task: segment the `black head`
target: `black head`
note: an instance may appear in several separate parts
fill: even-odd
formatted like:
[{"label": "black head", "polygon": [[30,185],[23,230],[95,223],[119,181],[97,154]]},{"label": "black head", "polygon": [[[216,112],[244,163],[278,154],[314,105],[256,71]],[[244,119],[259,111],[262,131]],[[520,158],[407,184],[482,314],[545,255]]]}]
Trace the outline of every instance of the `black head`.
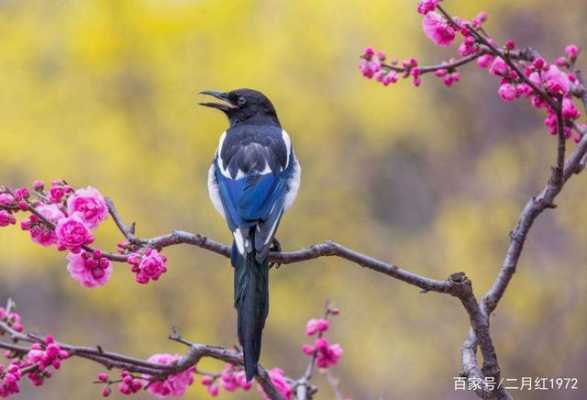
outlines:
[{"label": "black head", "polygon": [[237,89],[229,92],[211,91],[204,91],[199,93],[202,94],[212,96],[222,101],[222,103],[210,102],[199,103],[201,105],[218,109],[224,112],[230,121],[231,126],[243,123],[260,124],[274,124],[280,126],[279,121],[274,107],[270,100],[262,93],[258,91],[244,88],[245,89]]}]

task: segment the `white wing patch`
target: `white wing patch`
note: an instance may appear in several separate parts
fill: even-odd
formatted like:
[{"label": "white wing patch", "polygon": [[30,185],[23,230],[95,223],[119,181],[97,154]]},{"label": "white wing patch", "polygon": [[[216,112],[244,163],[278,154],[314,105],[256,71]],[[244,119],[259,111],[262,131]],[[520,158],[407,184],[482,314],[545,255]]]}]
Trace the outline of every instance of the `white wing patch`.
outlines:
[{"label": "white wing patch", "polygon": [[286,164],[284,168],[286,170],[289,164],[291,149],[291,140],[288,134],[285,130],[282,129],[282,140],[284,141],[286,148]]},{"label": "white wing patch", "polygon": [[208,174],[208,188],[209,196],[214,207],[217,211],[219,213],[225,218],[225,214],[220,195],[219,190],[214,171],[215,167],[214,162],[213,162],[209,169]]},{"label": "white wing patch", "polygon": [[241,229],[237,228],[234,232],[235,244],[236,242],[237,249],[240,254],[243,255],[245,254],[245,247],[244,240]]},{"label": "white wing patch", "polygon": [[280,219],[281,218],[276,218],[270,230],[264,243],[266,246],[272,239],[274,234],[278,223]]},{"label": "white wing patch", "polygon": [[293,174],[291,178],[287,182],[288,186],[288,190],[285,197],[284,202],[284,211],[289,209],[293,204],[297,196],[300,185],[301,177],[301,168],[297,158],[294,157],[294,162],[295,162]]},{"label": "white wing patch", "polygon": [[238,171],[237,169],[237,173],[234,179],[238,180],[239,179],[244,178],[246,176],[244,172],[243,171],[239,169]]},{"label": "white wing patch", "polygon": [[272,172],[272,170],[269,164],[270,163],[265,162],[265,166],[263,170],[259,173],[262,175],[271,174]]}]

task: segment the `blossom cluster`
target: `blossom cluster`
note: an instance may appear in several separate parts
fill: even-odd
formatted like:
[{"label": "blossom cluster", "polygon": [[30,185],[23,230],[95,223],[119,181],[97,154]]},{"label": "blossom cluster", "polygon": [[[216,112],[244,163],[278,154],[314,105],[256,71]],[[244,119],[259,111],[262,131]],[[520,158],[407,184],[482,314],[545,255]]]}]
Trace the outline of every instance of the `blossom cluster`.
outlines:
[{"label": "blossom cluster", "polygon": [[[0,398],[7,398],[20,393],[20,385],[23,378],[28,378],[34,386],[41,386],[44,381],[52,376],[54,370],[60,369],[62,362],[72,356],[51,336],[47,336],[43,339],[39,339],[32,344],[28,350],[7,351],[3,354],[10,362],[6,365],[0,365]],[[144,375],[137,376],[125,370],[121,371],[119,377],[115,380],[110,380],[108,373],[104,372],[98,374],[96,383],[104,385],[101,392],[103,397],[109,397],[112,393],[112,385],[117,385],[119,393],[123,395],[131,395],[144,390],[159,398],[178,397],[183,396],[194,381],[195,366],[192,366],[178,373],[167,376],[163,379],[156,376]],[[0,307],[0,322],[17,332],[23,332],[23,328],[20,315],[9,309]],[[180,355],[164,354],[156,354],[147,359],[147,362],[167,366],[171,366],[179,361]],[[6,328],[1,328],[0,335],[8,330]]]},{"label": "blossom cluster", "polygon": [[[315,319],[310,319],[306,325],[306,336],[317,336],[315,343],[312,345],[304,345],[302,351],[307,355],[312,357],[310,363],[314,364],[322,370],[329,368],[337,364],[343,352],[342,347],[338,344],[330,344],[324,335],[330,328],[330,321],[328,317],[338,315],[340,311],[327,305],[325,318]],[[231,364],[226,364],[223,370],[219,373],[205,373],[201,372],[202,376],[201,383],[212,397],[218,396],[222,390],[229,392],[234,392],[238,390],[248,391],[251,387],[251,383],[246,380],[245,373],[242,367]],[[293,398],[293,382],[286,377],[284,371],[280,368],[273,368],[268,371],[269,378],[277,390],[284,399],[289,400]],[[257,385],[257,390],[264,400],[268,400],[269,398],[260,385]]]},{"label": "blossom cluster", "polygon": [[[193,384],[194,380],[193,375],[195,371],[195,367],[191,367],[177,374],[171,375],[164,380],[151,380],[147,390],[152,394],[162,398],[172,396],[178,397],[184,394],[189,386]],[[173,365],[180,359],[180,355],[160,354],[155,354],[148,359],[149,362],[162,365]]]},{"label": "blossom cluster", "polygon": [[[241,365],[227,363],[220,372],[203,372],[195,365],[183,368],[176,373],[165,375],[138,374],[122,369],[118,374],[111,377],[109,372],[99,372],[94,383],[101,386],[101,397],[110,397],[115,390],[121,395],[129,396],[142,392],[147,392],[158,398],[176,398],[185,395],[189,387],[194,383],[196,373],[202,376],[201,383],[212,397],[218,396],[222,390],[227,392],[248,391],[252,388],[252,382],[247,381],[244,369]],[[58,343],[51,335],[42,339],[24,332],[20,315],[12,310],[12,302],[5,308],[0,307],[0,331],[0,335],[11,331],[22,332],[24,336],[35,340],[28,350],[21,347],[4,353],[9,362],[6,366],[0,364],[0,398],[7,398],[19,393],[22,379],[26,377],[36,386],[42,385],[56,370],[60,369],[62,362],[77,353],[65,351],[69,347]],[[303,351],[311,356],[310,365],[315,365],[322,371],[337,364],[342,354],[342,348],[337,344],[331,345],[324,335],[330,330],[331,322],[328,318],[340,314],[338,309],[327,306],[324,319],[309,319],[306,325],[306,334],[310,337],[317,336],[314,346],[305,345]],[[293,399],[295,381],[287,377],[282,368],[273,368],[266,371],[274,387],[284,400]],[[174,368],[181,359],[181,355],[163,353],[151,355],[146,362]],[[257,382],[256,388],[261,398],[265,400],[271,399]],[[88,260],[101,259],[99,254],[88,255]]]},{"label": "blossom cluster", "polygon": [[[441,0],[420,0],[416,11],[422,15],[422,28],[426,36],[437,46],[448,47],[460,38],[460,43],[456,50],[459,57],[452,58],[437,65],[427,66],[420,66],[417,59],[411,58],[401,61],[393,61],[386,63],[386,53],[369,48],[364,49],[359,67],[364,77],[375,80],[386,86],[397,81],[401,78],[412,78],[414,86],[420,86],[423,74],[432,74],[437,77],[448,87],[459,81],[461,77],[459,68],[464,65],[476,61],[477,65],[499,80],[498,94],[504,101],[509,102],[522,98],[527,98],[533,107],[544,110],[546,114],[544,123],[551,134],[561,133],[568,139],[580,140],[587,126],[575,123],[581,115],[574,101],[577,87],[582,87],[574,71],[574,65],[580,53],[579,47],[574,44],[569,44],[562,55],[550,63],[535,51],[519,49],[514,41],[509,39],[501,46],[481,28],[488,18],[486,11],[469,20],[449,16],[440,5]],[[562,131],[559,126],[559,114],[562,121]]]},{"label": "blossom cluster", "polygon": [[[142,390],[146,390],[151,394],[158,398],[179,397],[183,396],[194,381],[194,374],[197,370],[192,366],[179,373],[170,375],[163,379],[144,374],[140,376],[136,376],[125,370],[121,371],[119,379],[111,380],[107,372],[98,373],[96,382],[104,385],[101,392],[102,397],[109,397],[112,393],[112,385],[117,384],[119,393],[123,395],[128,396],[138,393]],[[180,359],[180,355],[164,354],[153,354],[147,361],[156,364],[168,366],[174,365]]]},{"label": "blossom cluster", "polygon": [[[247,382],[244,370],[242,367],[227,363],[224,368],[220,373],[204,373],[200,383],[207,389],[210,396],[215,397],[219,395],[222,389],[228,392],[233,392],[240,390],[249,391],[252,386],[251,382]],[[293,389],[291,384],[286,378],[283,370],[279,368],[274,368],[267,371],[271,381],[276,389],[284,399],[288,400],[292,399],[293,393]],[[270,399],[261,386],[257,384],[257,390],[263,399],[268,400]]]},{"label": "blossom cluster", "polygon": [[23,377],[27,377],[35,386],[41,386],[45,380],[51,377],[53,373],[51,369],[56,370],[60,368],[62,361],[70,357],[69,353],[61,348],[61,346],[50,336],[48,336],[40,342],[33,343],[30,350],[24,355],[18,355],[8,351],[5,355],[10,361],[8,365],[0,365],[0,398],[6,398],[20,393],[20,384]]},{"label": "blossom cluster", "polygon": [[22,323],[21,316],[15,312],[2,307],[0,307],[0,322],[7,324],[10,328],[17,332],[22,332],[24,328]]},{"label": "blossom cluster", "polygon": [[343,350],[340,344],[331,344],[328,339],[324,336],[330,327],[330,322],[327,318],[331,315],[338,315],[339,311],[336,309],[327,308],[326,318],[309,320],[306,326],[306,335],[311,337],[315,335],[317,336],[313,345],[307,344],[303,345],[302,349],[303,353],[314,358],[317,367],[321,369],[326,369],[336,365],[343,354]]},{"label": "blossom cluster", "polygon": [[[30,370],[27,377],[37,386],[43,385],[44,379],[51,377],[51,373],[47,370],[51,367],[57,370],[60,368],[62,360],[69,358],[69,353],[61,348],[59,344],[55,342],[52,336],[47,336],[42,343],[36,343],[32,344],[31,349],[28,353],[24,361],[24,367]],[[29,368],[33,366],[36,368]]]},{"label": "blossom cluster", "polygon": [[242,368],[226,363],[221,373],[217,374],[207,374],[202,377],[201,384],[206,387],[209,394],[214,397],[218,396],[221,388],[229,392],[234,392],[240,389],[247,391],[252,387],[251,383],[246,380],[245,372]]},{"label": "blossom cluster", "polygon": [[146,248],[143,254],[133,253],[128,257],[128,263],[132,266],[131,271],[136,274],[136,281],[141,284],[147,284],[150,280],[157,281],[161,275],[167,271],[166,266],[166,257],[160,254],[156,249],[150,248]]},{"label": "blossom cluster", "polygon": [[[280,394],[283,399],[287,400],[291,400],[293,396],[293,390],[292,385],[288,381],[285,376],[283,370],[279,368],[273,368],[268,371],[268,374],[271,381],[276,389]],[[257,386],[257,390],[261,395],[264,400],[270,400],[269,396],[268,396],[260,386]]]},{"label": "blossom cluster", "polygon": [[[17,224],[16,214],[21,213],[25,215],[20,224],[21,229],[28,232],[33,242],[45,247],[53,247],[60,251],[67,251],[67,269],[71,277],[84,287],[93,288],[103,286],[112,276],[112,257],[90,246],[94,241],[94,231],[108,218],[109,210],[104,196],[96,189],[92,187],[81,188],[76,190],[62,180],[54,180],[46,190],[43,181],[36,180],[32,185],[32,191],[25,187],[12,190],[0,188],[0,228]],[[158,280],[162,274],[166,272],[166,258],[155,249],[119,246],[119,252],[125,256],[115,260],[126,260],[129,264],[137,282],[143,284]]]}]

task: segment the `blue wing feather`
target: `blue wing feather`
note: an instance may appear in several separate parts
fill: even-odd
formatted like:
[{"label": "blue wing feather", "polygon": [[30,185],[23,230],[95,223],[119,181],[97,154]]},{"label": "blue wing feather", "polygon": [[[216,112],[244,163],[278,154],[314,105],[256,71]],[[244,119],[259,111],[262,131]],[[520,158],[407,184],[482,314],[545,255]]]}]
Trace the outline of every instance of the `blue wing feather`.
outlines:
[{"label": "blue wing feather", "polygon": [[220,197],[223,204],[228,225],[232,231],[240,226],[249,226],[275,218],[275,214],[280,214],[283,210],[283,202],[287,186],[283,174],[277,175],[272,174],[258,175],[253,175],[237,179],[228,178],[221,174],[217,167],[216,172],[216,177],[218,184]]},{"label": "blue wing feather", "polygon": [[266,174],[264,175],[255,175],[240,179],[244,181],[244,185],[238,183],[234,186],[239,186],[236,193],[232,192],[235,196],[233,199],[237,205],[239,213],[243,219],[252,221],[257,220],[264,220],[275,203],[275,197],[280,193],[280,178],[272,174]]}]

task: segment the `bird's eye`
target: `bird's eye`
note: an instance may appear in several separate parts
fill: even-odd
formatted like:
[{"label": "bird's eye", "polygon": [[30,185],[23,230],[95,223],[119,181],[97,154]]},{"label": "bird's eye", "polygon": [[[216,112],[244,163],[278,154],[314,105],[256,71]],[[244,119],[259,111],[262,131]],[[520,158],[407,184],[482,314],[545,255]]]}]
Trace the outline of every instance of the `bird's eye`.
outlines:
[{"label": "bird's eye", "polygon": [[240,96],[237,101],[237,102],[239,106],[243,106],[247,101],[245,97]]}]

